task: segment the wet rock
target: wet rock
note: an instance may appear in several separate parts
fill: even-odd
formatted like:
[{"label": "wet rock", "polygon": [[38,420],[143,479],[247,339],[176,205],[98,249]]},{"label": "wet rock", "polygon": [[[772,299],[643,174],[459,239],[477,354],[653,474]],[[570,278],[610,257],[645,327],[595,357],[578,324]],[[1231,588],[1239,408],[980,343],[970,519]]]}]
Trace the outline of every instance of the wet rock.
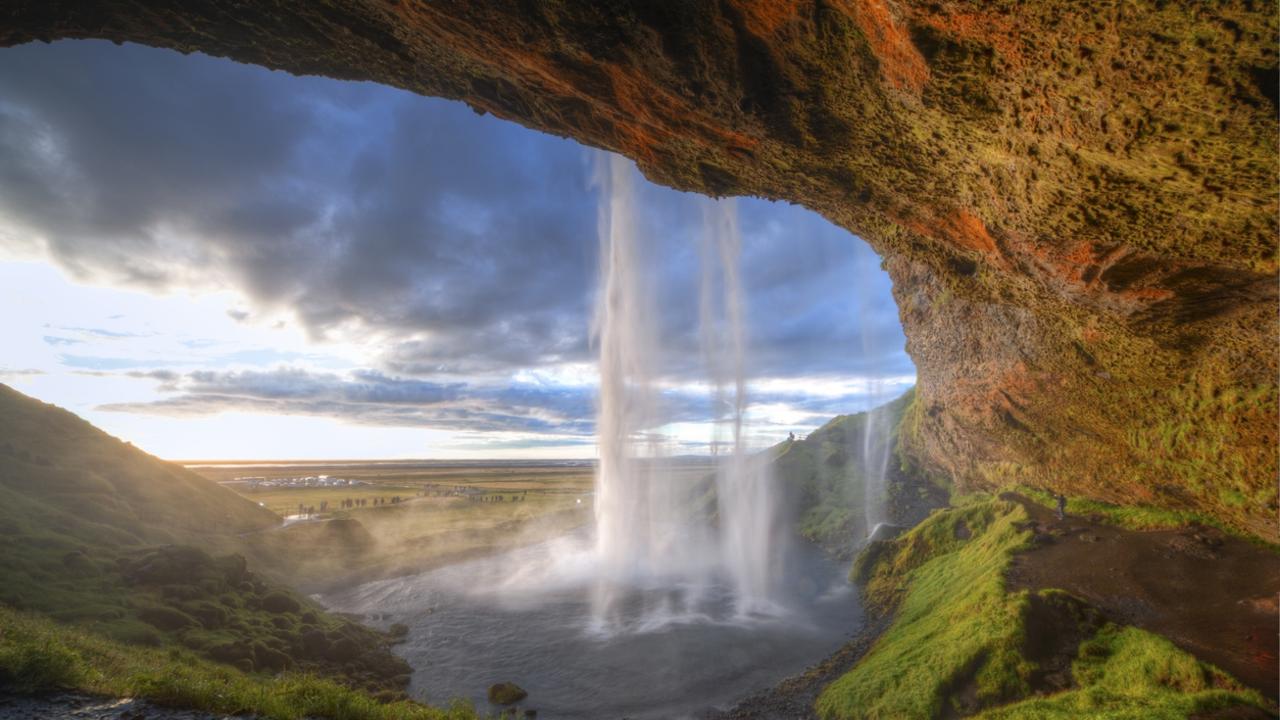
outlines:
[{"label": "wet rock", "polygon": [[1194,536],[1178,535],[1169,539],[1167,546],[1174,552],[1198,559],[1207,560],[1217,559],[1218,555],[1211,547],[1199,541]]},{"label": "wet rock", "polygon": [[526,698],[528,694],[524,689],[513,683],[509,682],[502,682],[490,686],[487,695],[489,702],[501,705],[509,705],[520,701]]}]

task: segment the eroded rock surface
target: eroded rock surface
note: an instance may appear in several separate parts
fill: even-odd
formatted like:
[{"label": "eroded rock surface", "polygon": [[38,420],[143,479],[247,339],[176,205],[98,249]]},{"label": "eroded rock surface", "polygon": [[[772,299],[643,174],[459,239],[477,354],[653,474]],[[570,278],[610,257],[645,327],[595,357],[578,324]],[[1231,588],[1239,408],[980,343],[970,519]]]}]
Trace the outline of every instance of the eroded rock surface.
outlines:
[{"label": "eroded rock surface", "polygon": [[0,45],[61,38],[107,38],[219,55],[295,72],[377,81],[416,92],[465,100],[477,109],[630,156],[654,181],[704,193],[754,195],[802,203],[865,238],[887,259],[920,383],[906,441],[918,461],[972,489],[1017,481],[1112,501],[1200,511],[1276,540],[1277,351],[1277,22],[1273,4],[1243,0],[1222,3],[1004,2],[849,0],[689,3],[364,0],[220,3],[79,3],[54,0],[18,0],[3,11]]}]

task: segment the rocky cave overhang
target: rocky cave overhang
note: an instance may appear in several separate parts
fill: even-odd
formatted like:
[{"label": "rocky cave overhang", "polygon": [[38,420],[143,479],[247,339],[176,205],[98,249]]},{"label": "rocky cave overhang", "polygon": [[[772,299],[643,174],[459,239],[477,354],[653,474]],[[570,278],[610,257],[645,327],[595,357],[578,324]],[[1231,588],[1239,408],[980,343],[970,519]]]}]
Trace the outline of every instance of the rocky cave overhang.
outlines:
[{"label": "rocky cave overhang", "polygon": [[902,427],[904,458],[964,489],[983,489],[1018,483],[1111,501],[1192,511],[1277,541],[1277,373],[1280,367],[1277,309],[1277,17],[1271,2],[893,2],[882,0],[663,2],[420,0],[94,3],[18,0],[1,12],[0,46],[65,38],[102,38],[204,53],[298,73],[377,82],[423,94],[463,100],[478,110],[631,157],[654,182],[715,195],[750,195],[801,203],[866,239],[886,259],[919,379],[918,397]]}]

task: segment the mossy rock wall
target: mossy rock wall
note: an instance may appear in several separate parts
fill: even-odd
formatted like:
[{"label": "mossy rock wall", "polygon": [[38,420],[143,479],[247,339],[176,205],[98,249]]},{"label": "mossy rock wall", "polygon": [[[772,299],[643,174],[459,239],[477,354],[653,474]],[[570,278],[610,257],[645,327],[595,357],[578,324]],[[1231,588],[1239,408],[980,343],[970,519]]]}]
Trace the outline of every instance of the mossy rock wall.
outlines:
[{"label": "mossy rock wall", "polygon": [[85,4],[60,0],[19,0],[7,7],[0,45],[60,38],[104,38],[207,53],[296,72],[375,81],[420,93],[464,100],[477,109],[630,156],[655,182],[716,195],[753,195],[802,203],[866,239],[886,258],[921,383],[910,449],[921,465],[947,474],[965,489],[1020,482],[1110,501],[1199,510],[1260,536],[1276,539],[1277,350],[1277,17],[1272,3],[1242,0],[1213,3],[941,0],[934,2],[868,0],[698,3],[348,0],[315,2]]}]

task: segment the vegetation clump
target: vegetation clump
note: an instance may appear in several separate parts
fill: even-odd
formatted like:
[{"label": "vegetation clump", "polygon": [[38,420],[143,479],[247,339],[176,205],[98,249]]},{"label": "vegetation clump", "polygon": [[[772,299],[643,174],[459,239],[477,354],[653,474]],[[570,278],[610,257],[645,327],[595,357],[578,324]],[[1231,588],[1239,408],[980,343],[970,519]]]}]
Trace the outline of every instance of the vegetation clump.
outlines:
[{"label": "vegetation clump", "polygon": [[141,697],[164,706],[223,714],[249,714],[268,720],[297,720],[301,718],[321,718],[335,720],[474,720],[477,716],[469,705],[459,702],[444,710],[401,699],[388,701],[312,674],[288,672],[275,676],[253,674],[203,658],[183,648],[146,648],[114,641],[94,633],[0,606],[0,687],[24,693],[71,689],[111,697]]}]

